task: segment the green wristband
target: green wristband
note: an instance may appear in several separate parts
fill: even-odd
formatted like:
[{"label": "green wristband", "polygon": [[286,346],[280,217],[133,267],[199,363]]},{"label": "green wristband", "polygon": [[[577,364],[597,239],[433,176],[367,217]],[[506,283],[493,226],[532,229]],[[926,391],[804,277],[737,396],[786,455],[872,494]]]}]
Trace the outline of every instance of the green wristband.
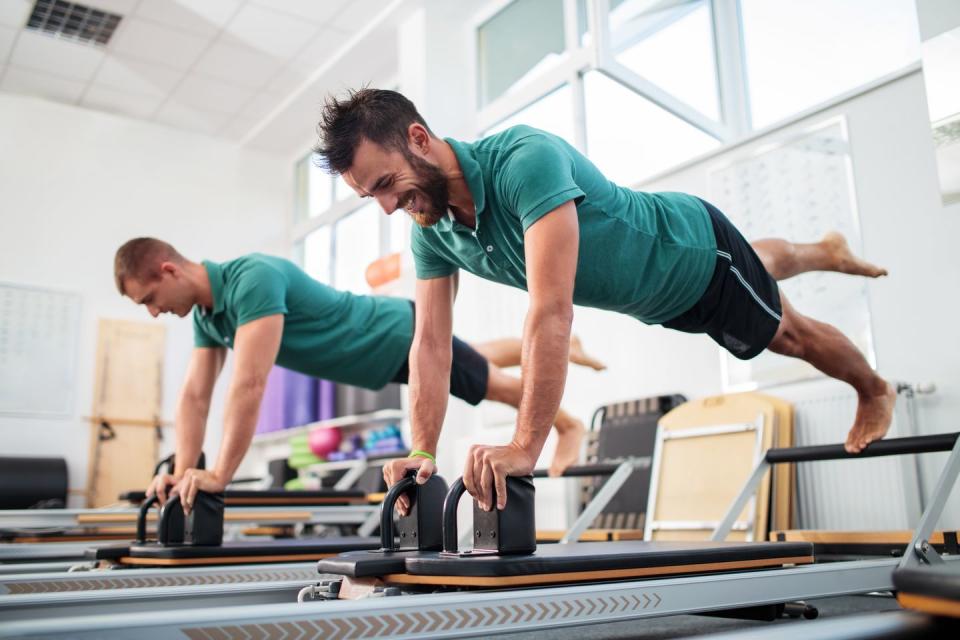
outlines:
[{"label": "green wristband", "polygon": [[436,464],[436,460],[434,456],[427,452],[420,450],[415,450],[410,452],[407,458],[420,457],[425,458]]}]

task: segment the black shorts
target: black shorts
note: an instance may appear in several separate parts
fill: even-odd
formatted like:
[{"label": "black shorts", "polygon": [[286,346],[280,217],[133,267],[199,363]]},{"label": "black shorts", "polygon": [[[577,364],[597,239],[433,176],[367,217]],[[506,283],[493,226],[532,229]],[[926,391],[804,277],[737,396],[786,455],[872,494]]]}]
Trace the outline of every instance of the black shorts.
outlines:
[{"label": "black shorts", "polygon": [[694,306],[679,316],[663,324],[665,327],[690,333],[705,333],[739,359],[748,360],[762,352],[774,338],[780,323],[782,311],[778,287],[772,276],[768,273],[752,247],[721,211],[707,202],[701,200],[709,213],[716,238],[717,248],[716,266],[706,291]]},{"label": "black shorts", "polygon": [[[472,348],[469,344],[454,336],[452,343],[452,358],[450,378],[450,393],[474,406],[479,404],[486,397],[489,375],[489,364],[485,357]],[[409,359],[406,359],[391,381],[395,383],[407,384],[409,377]]]}]

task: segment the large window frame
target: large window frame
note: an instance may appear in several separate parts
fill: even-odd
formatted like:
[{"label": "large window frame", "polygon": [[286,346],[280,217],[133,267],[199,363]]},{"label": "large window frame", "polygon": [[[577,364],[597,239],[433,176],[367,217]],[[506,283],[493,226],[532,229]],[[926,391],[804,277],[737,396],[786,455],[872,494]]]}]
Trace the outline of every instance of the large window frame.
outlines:
[{"label": "large window frame", "polygon": [[[536,77],[525,79],[524,84],[478,107],[476,131],[479,135],[566,84],[571,87],[572,110],[574,114],[574,146],[589,155],[583,77],[589,71],[596,70],[650,101],[684,122],[717,139],[720,147],[705,155],[711,155],[768,131],[774,130],[835,100],[812,106],[786,118],[756,129],[752,117],[743,23],[740,0],[704,0],[710,12],[717,80],[719,119],[711,118],[616,60],[617,51],[613,45],[609,25],[611,0],[585,0],[588,42],[582,45],[579,24],[579,0],[563,0],[566,49],[556,64]],[[515,0],[494,0],[476,14],[471,22],[471,30],[476,35],[482,26]],[[668,9],[687,0],[649,0],[650,9]],[[856,93],[884,78],[867,80],[842,95]],[[479,53],[474,45],[474,66],[479,83]],[[912,63],[890,75],[897,75],[917,65]],[[658,175],[674,170],[674,166],[665,166]]]}]

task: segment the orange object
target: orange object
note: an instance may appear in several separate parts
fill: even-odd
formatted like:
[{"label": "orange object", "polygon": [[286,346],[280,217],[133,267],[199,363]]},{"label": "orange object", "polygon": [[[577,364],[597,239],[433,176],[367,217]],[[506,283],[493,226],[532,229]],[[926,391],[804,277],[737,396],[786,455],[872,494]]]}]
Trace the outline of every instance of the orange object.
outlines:
[{"label": "orange object", "polygon": [[367,268],[365,274],[365,278],[371,288],[377,288],[400,277],[401,265],[401,254],[398,252],[383,257],[371,263]]}]

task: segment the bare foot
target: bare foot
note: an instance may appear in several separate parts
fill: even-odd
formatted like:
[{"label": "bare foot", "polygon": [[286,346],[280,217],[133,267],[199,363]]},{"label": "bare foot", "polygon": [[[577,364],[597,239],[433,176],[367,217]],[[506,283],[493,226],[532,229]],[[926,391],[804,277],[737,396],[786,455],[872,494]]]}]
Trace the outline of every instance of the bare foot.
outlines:
[{"label": "bare foot", "polygon": [[860,453],[869,444],[884,437],[889,429],[892,419],[897,393],[892,385],[886,383],[886,391],[880,395],[872,396],[861,396],[859,400],[855,422],[846,439],[845,448],[849,453]]},{"label": "bare foot", "polygon": [[842,273],[857,275],[874,278],[888,275],[887,270],[882,268],[854,255],[851,251],[844,236],[836,231],[831,231],[824,236],[821,242],[829,251],[835,261],[835,270]]},{"label": "bare foot", "polygon": [[607,368],[605,364],[594,358],[586,354],[580,340],[577,336],[572,336],[570,340],[569,361],[582,366],[589,367],[597,371],[601,371]]},{"label": "bare foot", "polygon": [[559,476],[570,466],[579,461],[581,446],[586,431],[583,423],[575,419],[571,419],[571,423],[562,430],[557,428],[558,439],[553,459],[547,473],[552,477]]}]

